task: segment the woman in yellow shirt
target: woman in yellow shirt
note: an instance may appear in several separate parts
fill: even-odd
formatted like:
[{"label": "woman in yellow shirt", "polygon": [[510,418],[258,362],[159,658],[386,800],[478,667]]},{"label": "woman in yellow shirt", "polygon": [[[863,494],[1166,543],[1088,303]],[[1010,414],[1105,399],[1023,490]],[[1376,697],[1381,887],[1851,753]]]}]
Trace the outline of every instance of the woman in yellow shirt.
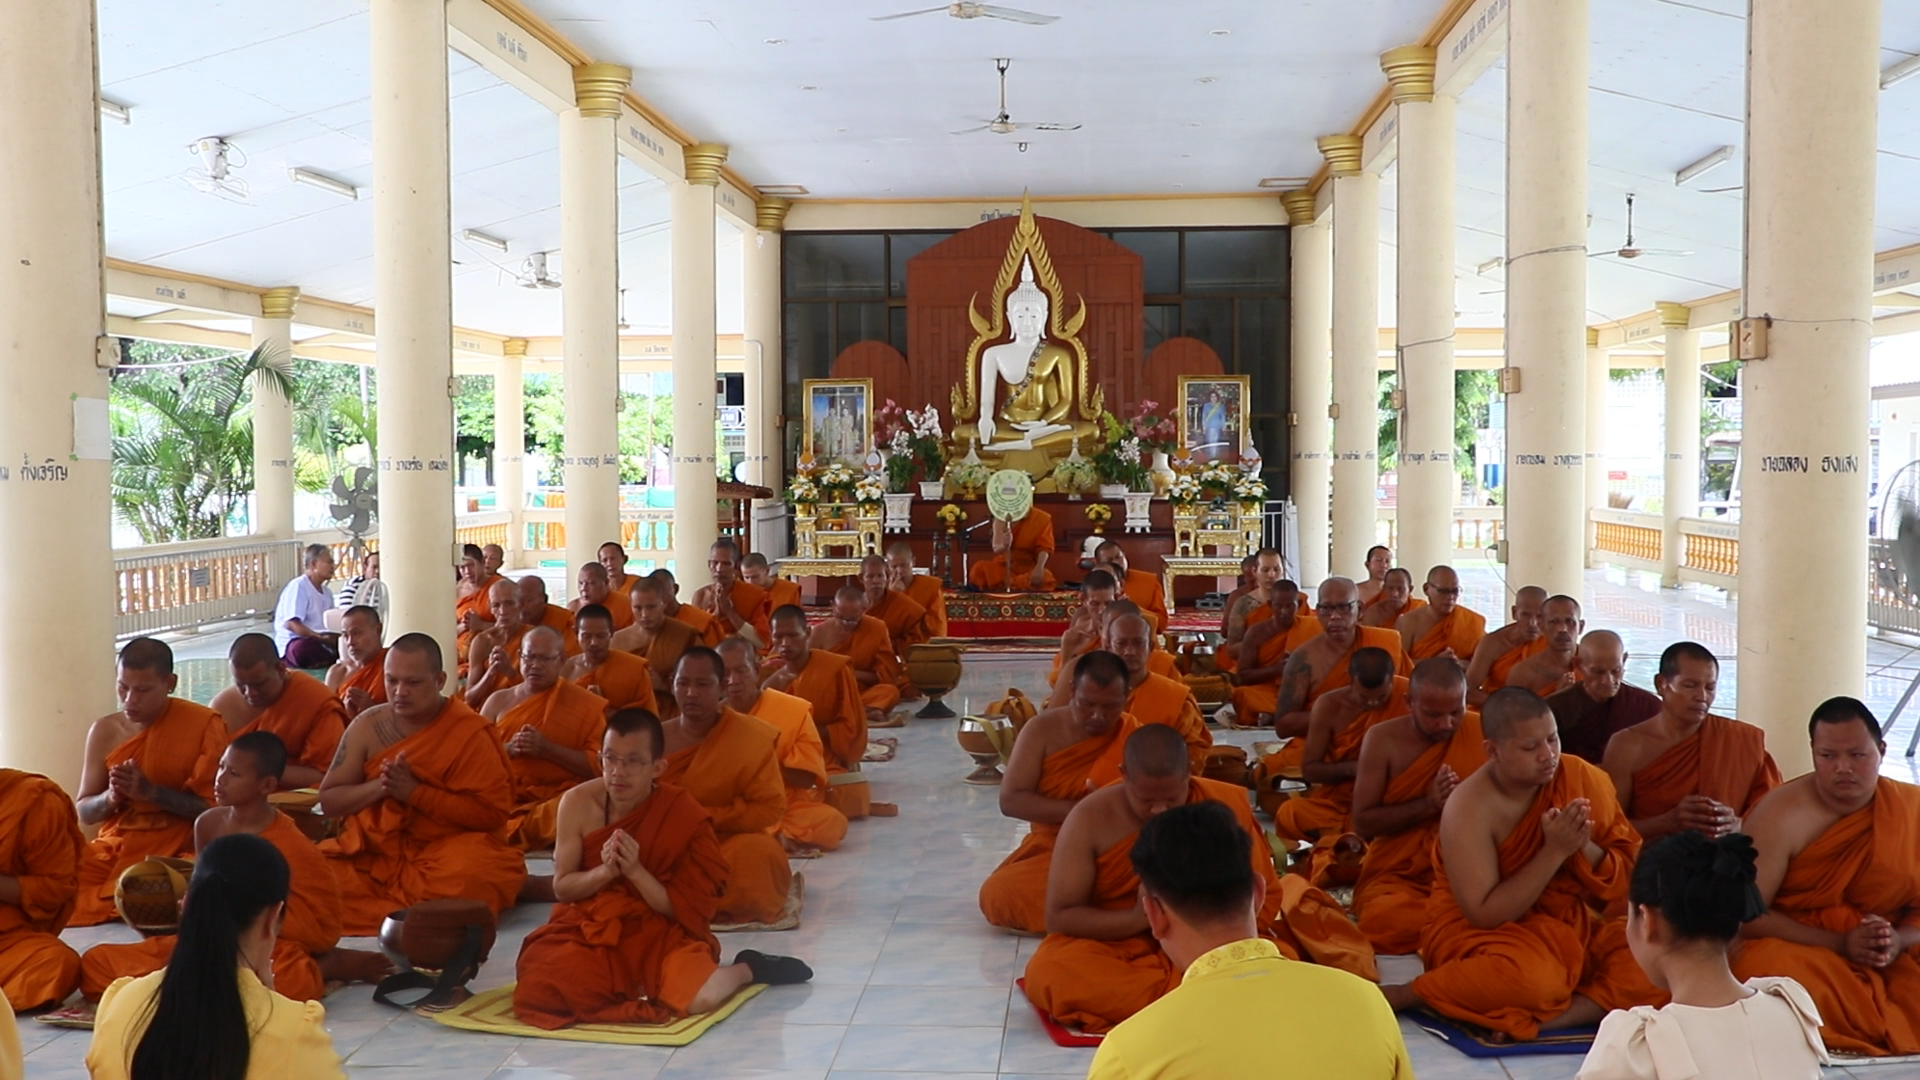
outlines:
[{"label": "woman in yellow shirt", "polygon": [[289,889],[289,868],[279,850],[257,835],[237,833],[215,839],[202,850],[188,888],[177,945],[167,968],[144,977],[114,981],[101,999],[86,1061],[93,1080],[340,1080],[345,1077],[324,1025],[324,1009],[318,1002],[296,1002],[273,992],[271,959]]}]

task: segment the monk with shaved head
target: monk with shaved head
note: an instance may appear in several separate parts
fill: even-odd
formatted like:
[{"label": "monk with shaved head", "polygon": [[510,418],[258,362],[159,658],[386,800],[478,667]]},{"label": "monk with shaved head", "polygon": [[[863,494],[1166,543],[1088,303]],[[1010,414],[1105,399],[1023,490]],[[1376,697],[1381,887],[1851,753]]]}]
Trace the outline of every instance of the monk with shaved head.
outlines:
[{"label": "monk with shaved head", "polygon": [[1049,676],[1049,683],[1057,683],[1061,671],[1075,659],[1101,646],[1105,628],[1105,611],[1119,596],[1118,582],[1108,570],[1096,568],[1087,575],[1081,586],[1081,602],[1074,612],[1054,659]]},{"label": "monk with shaved head", "polygon": [[[867,555],[860,562],[859,583],[865,594],[866,614],[881,621],[887,629],[895,657],[903,659],[912,645],[928,640],[931,635],[925,626],[926,608],[903,593],[891,588],[891,574],[886,559],[879,555]],[[903,687],[910,692],[910,684]]]},{"label": "monk with shaved head", "polygon": [[886,555],[890,587],[903,593],[926,610],[925,623],[928,637],[946,637],[948,628],[944,585],[940,579],[915,572],[913,547],[903,541],[898,541],[888,547]]},{"label": "monk with shaved head", "polygon": [[1393,655],[1381,648],[1359,648],[1348,661],[1351,684],[1320,696],[1310,711],[1308,730],[1298,757],[1303,778],[1313,786],[1305,796],[1287,800],[1274,809],[1275,832],[1283,838],[1297,842],[1316,842],[1328,833],[1335,837],[1347,830],[1352,807],[1352,791],[1361,745],[1367,731],[1377,724],[1407,714],[1408,678],[1397,674]]},{"label": "monk with shaved head", "polygon": [[629,560],[623,545],[616,541],[609,541],[602,544],[597,551],[597,560],[606,570],[610,589],[623,596],[628,592],[634,576],[627,573],[626,568]]},{"label": "monk with shaved head", "polygon": [[1238,724],[1250,726],[1266,722],[1261,718],[1272,715],[1279,702],[1280,683],[1290,656],[1325,631],[1316,617],[1299,614],[1304,600],[1295,582],[1282,578],[1265,586],[1268,598],[1254,613],[1239,646],[1239,660],[1230,673],[1234,683],[1232,711]]},{"label": "monk with shaved head", "polygon": [[660,586],[667,617],[680,621],[693,628],[698,642],[704,644],[728,636],[715,626],[715,617],[697,605],[680,603],[677,580],[670,570],[662,567],[647,575]]},{"label": "monk with shaved head", "polygon": [[1512,622],[1486,635],[1475,649],[1467,666],[1469,704],[1477,707],[1493,693],[1508,684],[1508,677],[1519,663],[1546,650],[1550,644],[1544,634],[1544,608],[1549,595],[1539,586],[1525,586],[1518,590],[1511,611]]},{"label": "monk with shaved head", "polygon": [[801,590],[797,584],[775,575],[767,558],[759,552],[751,552],[742,557],[740,576],[749,583],[761,589],[767,594],[769,612],[788,605],[798,605],[802,603]]},{"label": "monk with shaved head", "polygon": [[340,640],[342,659],[327,672],[326,685],[342,702],[349,720],[367,708],[385,701],[383,625],[378,610],[365,604],[347,608],[343,616]]},{"label": "monk with shaved head", "polygon": [[1582,638],[1577,651],[1578,682],[1546,699],[1556,718],[1563,752],[1600,764],[1612,736],[1661,712],[1661,697],[1623,681],[1628,654],[1620,636],[1609,630],[1592,630]]},{"label": "monk with shaved head", "polygon": [[1253,561],[1248,573],[1248,589],[1229,601],[1222,642],[1216,654],[1216,661],[1221,671],[1234,671],[1238,665],[1244,648],[1244,638],[1252,627],[1278,614],[1274,601],[1274,589],[1284,576],[1284,564],[1278,550],[1264,548],[1251,557]]},{"label": "monk with shaved head", "polygon": [[534,623],[527,621],[520,584],[501,577],[490,587],[489,596],[496,620],[492,628],[475,637],[468,672],[468,683],[464,696],[466,703],[473,708],[481,707],[493,692],[516,684],[522,679],[517,663],[521,640]]},{"label": "monk with shaved head", "polygon": [[[751,642],[736,635],[723,640],[716,648],[724,663],[726,704],[732,709],[765,722],[779,733],[775,751],[786,790],[786,814],[769,830],[793,858],[810,858],[839,847],[850,825],[847,815],[828,802],[831,786],[825,747],[809,700],[762,685],[758,654]],[[771,628],[777,642],[781,640],[781,622],[777,608]]]},{"label": "monk with shaved head", "polygon": [[815,647],[805,611],[792,605],[774,611],[771,622],[773,668],[762,675],[762,686],[806,701],[823,749],[826,772],[835,787],[827,793],[828,800],[848,818],[864,817],[870,811],[871,797],[866,781],[857,779],[867,743],[868,716],[853,662],[846,655]]},{"label": "monk with shaved head", "polygon": [[1402,616],[1394,625],[1401,635],[1409,658],[1415,662],[1436,656],[1444,656],[1464,664],[1470,660],[1486,632],[1486,619],[1458,602],[1462,591],[1457,573],[1451,566],[1439,565],[1430,570],[1423,588],[1426,604]]},{"label": "monk with shaved head", "polygon": [[1356,594],[1363,608],[1377,602],[1384,589],[1386,576],[1393,564],[1392,551],[1384,545],[1376,545],[1368,549],[1365,560],[1366,578],[1356,585]]},{"label": "monk with shaved head", "polygon": [[711,645],[732,634],[742,634],[762,643],[769,637],[769,610],[767,593],[740,577],[741,552],[738,544],[729,537],[721,537],[710,547],[707,567],[714,581],[696,592],[692,604],[713,616],[714,623],[706,632],[706,644]]},{"label": "monk with shaved head", "polygon": [[1395,629],[1400,618],[1428,606],[1427,600],[1415,596],[1412,576],[1408,570],[1397,567],[1388,571],[1380,595],[1362,611],[1360,625]]},{"label": "monk with shaved head", "polygon": [[1162,582],[1159,576],[1143,571],[1131,569],[1128,556],[1119,542],[1110,539],[1104,541],[1095,548],[1093,558],[1096,566],[1112,573],[1119,586],[1121,596],[1131,600],[1140,606],[1156,634],[1165,631],[1169,616]]},{"label": "monk with shaved head", "polygon": [[576,640],[581,652],[566,662],[561,676],[580,685],[606,700],[608,709],[639,707],[658,713],[649,663],[638,655],[613,648],[615,636],[612,615],[600,605],[586,605],[575,614]]},{"label": "monk with shaved head", "polygon": [[892,710],[900,702],[905,681],[904,672],[896,656],[885,624],[867,613],[866,604],[867,593],[862,587],[849,585],[840,589],[835,595],[830,615],[811,630],[810,644],[812,648],[845,656],[849,660],[869,727],[898,727],[904,722],[889,719]]},{"label": "monk with shaved head", "polygon": [[287,789],[317,787],[333,757],[349,717],[344,703],[319,680],[301,671],[292,670],[278,654],[271,639],[262,634],[243,634],[230,646],[229,661],[234,683],[214,696],[212,707],[224,717],[233,738],[259,730],[276,734],[286,750],[287,761],[281,782]]},{"label": "monk with shaved head", "polygon": [[490,695],[480,713],[494,724],[495,733],[506,752],[512,778],[513,804],[508,821],[508,842],[523,852],[551,847],[560,796],[579,783],[598,774],[594,760],[605,728],[606,700],[562,676],[565,659],[561,635],[547,627],[535,627],[522,637],[520,663],[523,681]]},{"label": "monk with shaved head", "polygon": [[545,626],[555,630],[569,640],[569,652],[574,651],[571,639],[573,631],[573,618],[570,609],[551,603],[546,583],[543,577],[538,574],[527,574],[518,581],[521,603],[520,621],[527,626]]},{"label": "monk with shaved head", "polygon": [[1410,667],[1397,632],[1358,625],[1359,604],[1355,584],[1345,577],[1331,577],[1320,585],[1316,616],[1324,631],[1288,655],[1272,715],[1276,735],[1299,736],[1306,734],[1312,705],[1323,694],[1350,684],[1349,660],[1358,649],[1368,647],[1382,648],[1394,658],[1396,670]]},{"label": "monk with shaved head", "polygon": [[587,605],[598,605],[609,611],[616,631],[632,624],[634,617],[627,594],[613,590],[606,566],[598,561],[581,564],[576,579],[577,596],[569,605],[569,610],[576,613]]},{"label": "monk with shaved head", "polygon": [[1506,677],[1507,684],[1531,690],[1543,698],[1572,686],[1577,679],[1578,643],[1585,629],[1580,603],[1569,595],[1554,595],[1543,603],[1542,628],[1546,649],[1517,663]]},{"label": "monk with shaved head", "polygon": [[459,566],[456,596],[455,618],[458,625],[458,658],[463,666],[469,661],[471,643],[477,635],[492,627],[494,619],[490,601],[490,589],[498,577],[497,568],[489,570],[483,548],[466,543]]},{"label": "monk with shaved head", "polygon": [[629,593],[635,615],[635,623],[614,633],[611,644],[613,649],[639,656],[647,662],[659,716],[670,718],[678,712],[670,693],[673,673],[681,657],[690,648],[700,643],[699,632],[688,623],[671,618],[668,609],[671,586],[658,577],[650,575],[636,578]]}]

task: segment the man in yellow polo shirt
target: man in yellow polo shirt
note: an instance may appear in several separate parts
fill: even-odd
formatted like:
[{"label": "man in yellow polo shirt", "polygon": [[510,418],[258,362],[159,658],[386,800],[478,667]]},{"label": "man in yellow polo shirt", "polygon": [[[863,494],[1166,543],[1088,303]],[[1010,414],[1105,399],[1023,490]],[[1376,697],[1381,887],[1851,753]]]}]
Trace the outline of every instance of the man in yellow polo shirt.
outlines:
[{"label": "man in yellow polo shirt", "polygon": [[1088,1080],[1244,1080],[1275,1075],[1275,1047],[1286,1047],[1285,1072],[1292,1075],[1364,1080],[1413,1080],[1414,1073],[1396,1020],[1379,988],[1339,969],[1284,959],[1272,943],[1256,936],[1256,916],[1265,890],[1250,866],[1250,838],[1224,804],[1201,800],[1157,814],[1140,831],[1129,856],[1141,883],[1141,906],[1164,952],[1186,972],[1181,985],[1108,1032],[1093,1061]]}]

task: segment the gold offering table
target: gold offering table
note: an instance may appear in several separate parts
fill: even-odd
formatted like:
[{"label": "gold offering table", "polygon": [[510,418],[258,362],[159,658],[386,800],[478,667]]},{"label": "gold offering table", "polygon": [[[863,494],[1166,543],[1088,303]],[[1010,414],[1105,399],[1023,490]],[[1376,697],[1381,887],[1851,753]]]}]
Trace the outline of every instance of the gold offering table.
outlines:
[{"label": "gold offering table", "polygon": [[1241,556],[1197,557],[1163,556],[1163,586],[1167,597],[1175,596],[1175,580],[1181,577],[1238,578],[1241,568]]}]

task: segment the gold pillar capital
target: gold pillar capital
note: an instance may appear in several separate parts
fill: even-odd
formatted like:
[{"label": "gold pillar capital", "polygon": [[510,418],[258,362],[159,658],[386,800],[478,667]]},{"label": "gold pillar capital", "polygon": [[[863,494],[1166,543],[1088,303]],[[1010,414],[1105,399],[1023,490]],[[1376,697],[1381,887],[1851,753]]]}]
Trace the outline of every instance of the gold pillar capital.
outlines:
[{"label": "gold pillar capital", "polygon": [[618,64],[599,62],[578,65],[572,68],[572,72],[577,108],[583,116],[616,119],[620,118],[623,95],[631,84],[632,74],[631,69]]},{"label": "gold pillar capital", "polygon": [[1312,191],[1303,189],[1281,193],[1280,199],[1288,215],[1290,227],[1310,227],[1316,222],[1315,205],[1315,197]]},{"label": "gold pillar capital", "polygon": [[1430,101],[1434,97],[1437,60],[1437,50],[1433,47],[1418,45],[1403,45],[1389,50],[1380,57],[1380,65],[1390,84],[1392,102],[1397,103]]},{"label": "gold pillar capital", "polygon": [[523,358],[527,355],[529,344],[528,338],[507,338],[502,343],[502,352],[504,357],[512,357]]},{"label": "gold pillar capital", "polygon": [[1586,347],[1590,350],[1599,348],[1600,331],[1596,328],[1588,327],[1585,332],[1586,338]]},{"label": "gold pillar capital", "polygon": [[262,319],[291,319],[300,293],[299,287],[286,286],[264,289],[259,296]]},{"label": "gold pillar capital", "polygon": [[1690,308],[1680,303],[1662,301],[1655,304],[1663,329],[1685,329],[1690,326],[1691,314]]},{"label": "gold pillar capital", "polygon": [[792,201],[784,197],[763,195],[756,200],[756,226],[759,230],[769,232],[780,232],[784,227],[784,222],[792,205]]},{"label": "gold pillar capital", "polygon": [[1332,175],[1337,177],[1358,175],[1362,171],[1361,164],[1364,142],[1363,136],[1347,134],[1320,136],[1317,141],[1317,147],[1322,154]]},{"label": "gold pillar capital", "polygon": [[727,160],[728,148],[720,143],[700,142],[685,147],[683,151],[684,175],[688,183],[717,187],[721,168]]}]

